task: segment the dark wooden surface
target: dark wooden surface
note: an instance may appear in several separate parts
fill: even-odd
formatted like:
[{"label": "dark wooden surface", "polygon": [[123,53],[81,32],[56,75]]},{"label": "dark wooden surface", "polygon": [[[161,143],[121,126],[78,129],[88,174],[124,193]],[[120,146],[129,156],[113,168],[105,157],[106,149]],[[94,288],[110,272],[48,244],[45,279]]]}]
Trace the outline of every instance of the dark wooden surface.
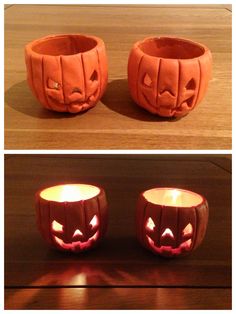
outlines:
[{"label": "dark wooden surface", "polygon": [[[150,308],[229,309],[231,305],[231,164],[229,157],[221,157],[190,155],[171,156],[103,155],[71,155],[67,156],[53,155],[30,156],[6,155],[5,170],[5,307],[26,309],[37,308],[61,309],[111,308],[115,309],[132,308],[146,309]],[[75,182],[77,181],[99,184],[104,187],[107,193],[110,215],[108,232],[103,242],[95,249],[83,254],[77,255],[66,254],[49,249],[40,237],[35,225],[34,194],[42,185],[63,182]],[[156,256],[141,247],[136,240],[134,230],[134,217],[136,200],[140,192],[155,185],[172,186],[189,189],[202,194],[207,198],[210,208],[209,224],[205,240],[197,250],[187,257],[168,260]]]},{"label": "dark wooden surface", "polygon": [[[231,88],[231,44],[232,39],[231,28],[232,15],[229,5],[215,5],[172,5],[104,6],[93,6],[83,5],[79,6],[41,5],[13,5],[5,10],[5,149],[11,149],[231,149],[231,113],[232,109]],[[128,88],[127,79],[127,63],[130,50],[135,41],[152,36],[169,36],[184,37],[207,45],[213,53],[213,75],[206,95],[198,107],[185,117],[178,120],[168,119],[157,117],[138,107],[131,99]],[[96,35],[104,39],[107,48],[109,71],[109,82],[106,92],[96,107],[83,114],[73,115],[51,112],[43,108],[33,96],[27,85],[24,58],[24,47],[28,42],[49,34],[78,32]]]}]

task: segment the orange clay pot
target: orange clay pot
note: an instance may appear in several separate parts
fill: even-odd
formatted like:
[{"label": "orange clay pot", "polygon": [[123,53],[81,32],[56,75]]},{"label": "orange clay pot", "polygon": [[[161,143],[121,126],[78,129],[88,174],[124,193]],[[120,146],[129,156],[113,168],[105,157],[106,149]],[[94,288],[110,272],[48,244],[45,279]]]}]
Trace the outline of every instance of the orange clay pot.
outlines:
[{"label": "orange clay pot", "polygon": [[107,60],[104,42],[99,38],[92,36],[77,34],[66,34],[62,35],[52,35],[34,41],[25,46],[25,58],[27,70],[27,77],[29,85],[34,94],[43,106],[48,109],[60,112],[66,112],[77,113],[88,109],[96,105],[103,94],[107,84]]},{"label": "orange clay pot", "polygon": [[185,115],[195,107],[202,99],[206,91],[209,80],[211,76],[212,58],[210,50],[206,47],[200,44],[186,39],[163,37],[157,38],[147,38],[141,41],[135,43],[130,53],[128,64],[128,80],[130,92],[133,99],[137,104],[154,114],[166,117],[180,117]]},{"label": "orange clay pot", "polygon": [[84,184],[66,184],[62,185],[58,185],[43,189],[37,192],[35,197],[37,222],[40,233],[47,243],[54,248],[64,251],[71,251],[75,253],[87,250],[95,246],[103,238],[107,228],[108,213],[108,209],[105,191],[101,188],[92,185]]},{"label": "orange clay pot", "polygon": [[205,235],[208,221],[208,205],[206,199],[202,196],[196,193],[186,190],[171,188],[153,188],[140,194],[136,211],[136,226],[137,236],[142,245],[154,253],[166,257],[174,257],[188,254],[200,245]]}]

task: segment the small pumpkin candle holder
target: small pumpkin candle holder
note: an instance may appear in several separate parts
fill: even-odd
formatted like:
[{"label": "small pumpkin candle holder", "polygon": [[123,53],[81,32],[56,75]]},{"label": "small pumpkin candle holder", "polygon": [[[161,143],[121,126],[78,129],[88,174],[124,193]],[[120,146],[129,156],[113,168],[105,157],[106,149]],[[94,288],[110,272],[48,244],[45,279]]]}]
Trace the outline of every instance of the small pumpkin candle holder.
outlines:
[{"label": "small pumpkin candle holder", "polygon": [[206,199],[202,196],[193,192],[185,190],[173,188],[154,188],[141,193],[137,204],[136,217],[136,224],[137,236],[141,244],[146,248],[150,250],[154,253],[166,257],[173,257],[188,254],[200,245],[205,235],[208,221],[208,205]]},{"label": "small pumpkin candle holder", "polygon": [[41,104],[47,109],[62,112],[78,113],[86,110],[96,105],[96,104],[102,96],[106,88],[108,75],[107,70],[107,60],[105,46],[104,42],[98,37],[79,34],[66,34],[62,35],[53,35],[35,40],[25,46],[25,59],[27,71],[27,77],[28,83],[32,91]]},{"label": "small pumpkin candle holder", "polygon": [[180,38],[162,37],[157,38],[147,38],[141,41],[135,43],[130,53],[128,64],[128,82],[131,95],[134,101],[140,106],[152,113],[165,117],[180,117],[185,115],[193,109],[202,99],[205,94],[209,80],[211,76],[212,56],[210,50],[204,45],[188,40]]},{"label": "small pumpkin candle holder", "polygon": [[108,214],[107,209],[107,202],[105,193],[103,189],[92,185],[84,184],[66,184],[64,185],[58,185],[43,189],[37,192],[35,197],[36,205],[36,214],[38,227],[41,234],[49,245],[57,249],[64,251],[81,252],[89,249],[95,246],[105,234],[107,226],[107,218]]}]

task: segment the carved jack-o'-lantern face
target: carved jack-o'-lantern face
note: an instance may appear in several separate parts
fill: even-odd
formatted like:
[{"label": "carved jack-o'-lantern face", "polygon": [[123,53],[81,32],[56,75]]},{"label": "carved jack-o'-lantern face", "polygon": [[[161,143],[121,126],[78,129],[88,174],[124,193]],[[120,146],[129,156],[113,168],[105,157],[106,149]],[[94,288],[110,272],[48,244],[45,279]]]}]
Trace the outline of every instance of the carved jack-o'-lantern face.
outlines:
[{"label": "carved jack-o'-lantern face", "polygon": [[[94,215],[89,224],[87,227],[87,235],[89,232],[89,238],[84,239],[86,238],[85,237],[82,231],[78,228],[73,231],[70,227],[70,231],[66,230],[64,225],[59,223],[58,221],[54,220],[53,221],[51,225],[52,232],[52,236],[56,243],[60,246],[65,249],[72,250],[83,250],[89,248],[93,243],[93,242],[97,240],[99,236],[99,219],[97,215]],[[69,231],[71,234],[71,239],[67,239],[69,238],[64,235],[67,234],[68,235]]]},{"label": "carved jack-o'-lantern face", "polygon": [[187,40],[172,38],[164,38],[149,38],[141,42],[135,44],[130,54],[128,69],[128,76],[130,92],[134,100],[141,106],[153,113],[168,117],[175,116],[183,116],[193,109],[202,98],[206,90],[211,73],[211,52],[205,47]]},{"label": "carved jack-o'-lantern face", "polygon": [[139,239],[143,245],[155,253],[161,255],[168,257],[176,256],[188,253],[200,244],[204,236],[206,229],[208,217],[208,209],[206,201],[199,195],[189,191],[167,188],[156,188],[144,192],[138,203],[137,212],[137,234]]},{"label": "carved jack-o'-lantern face", "polygon": [[25,54],[29,85],[36,96],[39,100],[46,108],[57,111],[68,111],[74,113],[86,110],[94,106],[100,98],[105,90],[107,82],[107,64],[105,48],[103,41],[97,37],[80,35],[60,35],[56,36],[49,36],[33,42],[26,46]]},{"label": "carved jack-o'-lantern face", "polygon": [[145,226],[146,234],[147,241],[154,251],[160,254],[164,253],[165,254],[178,255],[185,252],[190,251],[192,243],[193,235],[194,233],[192,224],[188,223],[186,226],[178,236],[181,236],[177,239],[177,235],[173,234],[172,230],[169,228],[165,228],[161,234],[159,239],[155,238],[158,233],[157,227],[151,217],[149,217],[146,222]]},{"label": "carved jack-o'-lantern face", "polygon": [[45,189],[37,194],[37,217],[39,228],[42,234],[51,245],[59,249],[68,251],[78,252],[86,250],[94,246],[99,239],[103,236],[106,228],[107,220],[107,206],[104,191],[94,186],[82,184],[73,184],[71,185],[61,185]]}]

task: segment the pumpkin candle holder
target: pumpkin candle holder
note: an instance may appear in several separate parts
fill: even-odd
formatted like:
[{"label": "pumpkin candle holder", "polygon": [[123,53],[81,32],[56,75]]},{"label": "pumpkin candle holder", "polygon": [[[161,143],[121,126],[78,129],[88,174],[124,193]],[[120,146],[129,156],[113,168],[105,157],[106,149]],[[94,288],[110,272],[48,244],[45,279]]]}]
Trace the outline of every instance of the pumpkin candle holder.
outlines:
[{"label": "pumpkin candle holder", "polygon": [[208,219],[208,205],[206,199],[202,196],[193,192],[185,190],[172,188],[154,188],[141,193],[137,204],[136,217],[136,226],[137,236],[142,245],[156,254],[166,257],[172,257],[186,254],[190,252],[200,245],[205,235]]},{"label": "pumpkin candle holder", "polygon": [[95,246],[104,235],[107,227],[107,202],[104,190],[95,186],[86,184],[67,184],[63,185],[57,185],[38,191],[35,196],[36,204],[36,214],[38,227],[41,234],[49,245],[57,249],[65,251],[80,252],[87,250]]},{"label": "pumpkin candle holder", "polygon": [[47,109],[62,112],[78,113],[86,110],[96,105],[106,89],[108,73],[107,72],[107,60],[104,42],[99,37],[77,34],[66,34],[62,35],[53,35],[35,40],[25,46],[25,59],[27,71],[27,77],[28,83],[32,91],[41,104]]},{"label": "pumpkin candle holder", "polygon": [[152,113],[165,117],[180,117],[185,115],[195,107],[202,99],[205,94],[209,80],[211,76],[212,56],[210,50],[204,45],[186,39],[167,37],[161,37],[157,38],[147,38],[141,41],[135,43],[130,53],[128,64],[128,82],[131,95],[134,101],[140,106]]}]

